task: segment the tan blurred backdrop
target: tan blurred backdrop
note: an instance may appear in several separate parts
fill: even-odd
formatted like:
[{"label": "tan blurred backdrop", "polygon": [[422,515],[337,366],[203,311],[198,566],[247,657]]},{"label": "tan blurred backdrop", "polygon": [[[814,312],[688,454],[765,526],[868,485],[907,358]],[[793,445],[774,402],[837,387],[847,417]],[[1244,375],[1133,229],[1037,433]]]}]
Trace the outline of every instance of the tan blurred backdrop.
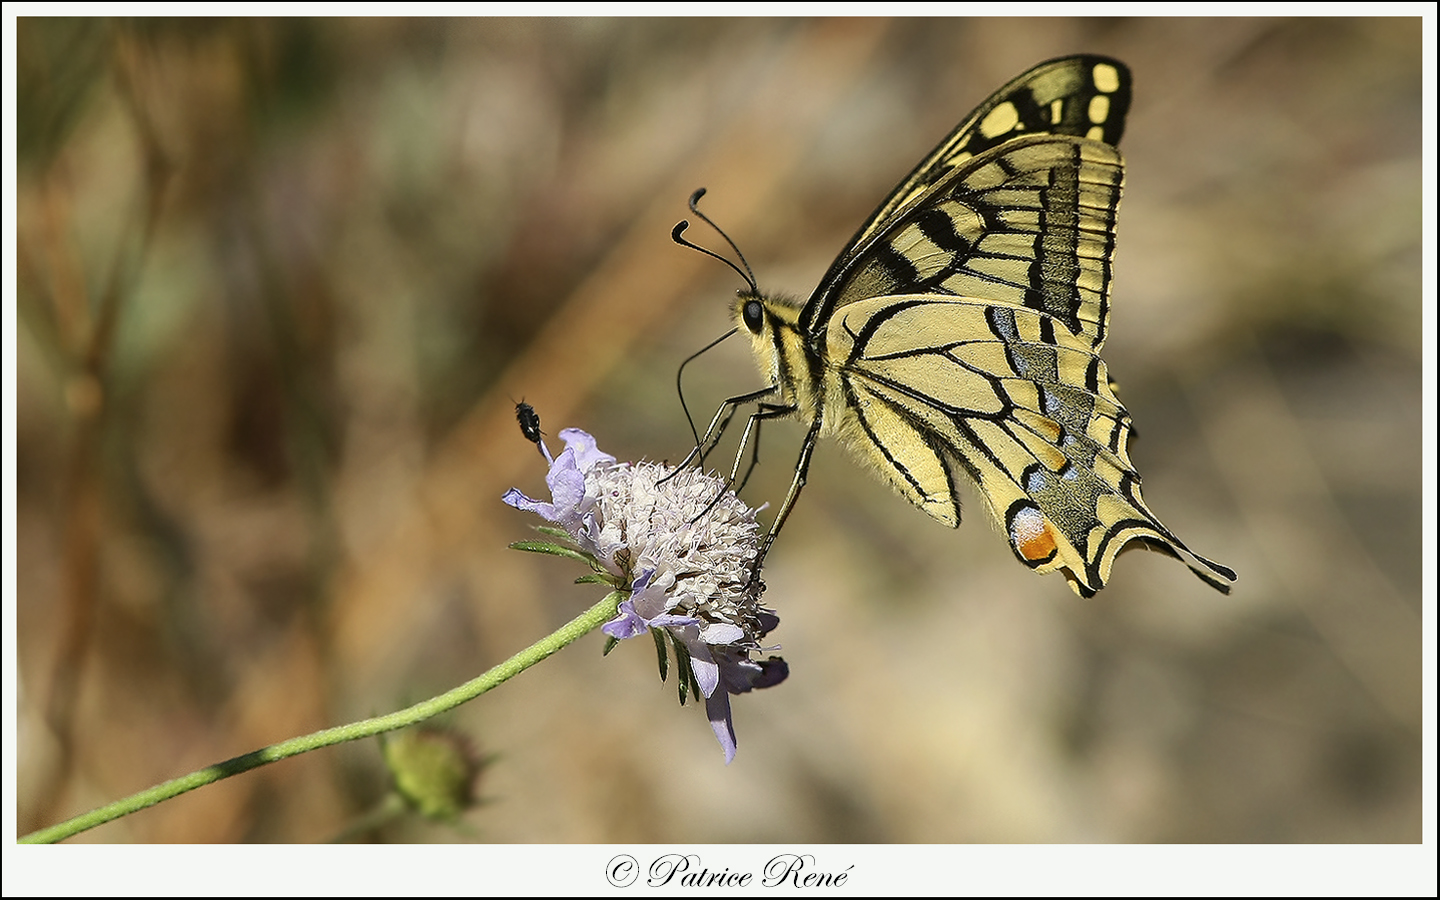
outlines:
[{"label": "tan blurred backdrop", "polygon": [[[18,469],[19,830],[24,833],[184,772],[287,737],[399,707],[471,678],[599,599],[572,563],[507,550],[538,521],[498,502],[507,486],[543,493],[543,465],[514,424],[513,401],[533,403],[549,434],[580,425],[620,458],[681,458],[691,440],[672,387],[678,362],[724,331],[737,277],[668,238],[693,187],[747,254],[764,288],[805,296],[874,203],[977,102],[1038,60],[1079,51],[1116,55],[1134,70],[1108,361],[1138,428],[1132,450],[1151,507],[1190,547],[1239,571],[1235,593],[1224,598],[1159,554],[1122,555],[1107,589],[1089,602],[1019,566],[972,492],[960,530],[941,528],[826,446],[765,571],[790,681],[734,701],[740,753],[728,768],[702,714],[658,682],[649,641],[629,642],[604,659],[594,635],[447,718],[490,762],[461,828],[405,817],[348,836],[365,840],[526,842],[1419,841],[1421,809],[1420,397],[1421,33],[1418,19],[1167,20],[21,20],[19,24]],[[206,788],[83,835],[85,841],[323,841],[348,832],[389,790],[376,741],[301,756]],[[708,355],[686,375],[693,410],[761,384],[739,343]],[[801,428],[770,427],[748,501],[778,503],[789,480]]]}]

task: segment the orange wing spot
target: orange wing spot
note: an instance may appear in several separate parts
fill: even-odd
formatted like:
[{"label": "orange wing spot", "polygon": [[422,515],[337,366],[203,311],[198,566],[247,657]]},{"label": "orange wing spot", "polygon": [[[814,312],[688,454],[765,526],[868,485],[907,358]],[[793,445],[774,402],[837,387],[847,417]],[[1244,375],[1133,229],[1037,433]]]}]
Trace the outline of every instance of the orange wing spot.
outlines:
[{"label": "orange wing spot", "polygon": [[1013,545],[1022,558],[1034,562],[1043,561],[1052,557],[1057,549],[1057,544],[1050,526],[1038,509],[1031,507],[1019,511],[1012,519],[1010,537]]}]

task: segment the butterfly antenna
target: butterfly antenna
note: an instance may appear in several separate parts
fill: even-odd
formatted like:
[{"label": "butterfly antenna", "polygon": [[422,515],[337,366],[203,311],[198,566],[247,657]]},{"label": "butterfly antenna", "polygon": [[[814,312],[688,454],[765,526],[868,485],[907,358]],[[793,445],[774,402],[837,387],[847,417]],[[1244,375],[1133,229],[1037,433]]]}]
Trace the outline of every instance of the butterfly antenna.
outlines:
[{"label": "butterfly antenna", "polygon": [[[695,250],[725,263],[745,281],[751,294],[758,295],[759,289],[751,267],[733,240],[706,215],[698,209],[698,202],[706,192],[706,188],[698,188],[689,198],[688,207],[694,214],[720,234],[736,254],[744,266],[743,270],[733,262],[709,249],[694,243],[683,237],[684,233],[689,226],[688,220],[681,220],[672,231],[672,240],[682,246]],[[677,370],[676,386],[680,401],[695,442],[695,449],[687,459],[698,455],[703,460],[704,455],[699,434],[685,399],[683,389],[683,373],[688,364],[736,333],[737,328],[733,328],[719,338],[685,359]]]},{"label": "butterfly antenna", "polygon": [[692,242],[684,238],[683,234],[690,224],[687,220],[681,220],[672,231],[672,238],[677,244],[701,252],[722,262],[729,266],[746,281],[752,292],[758,292],[754,279],[730,260],[706,248]]},{"label": "butterfly antenna", "polygon": [[[759,294],[758,284],[751,268],[737,244],[715,223],[705,214],[698,209],[698,201],[706,194],[706,189],[702,187],[696,190],[688,200],[688,207],[693,213],[713,229],[723,238],[736,254],[744,266],[745,272],[741,273],[749,285],[751,293]],[[732,267],[739,271],[732,263]]]}]

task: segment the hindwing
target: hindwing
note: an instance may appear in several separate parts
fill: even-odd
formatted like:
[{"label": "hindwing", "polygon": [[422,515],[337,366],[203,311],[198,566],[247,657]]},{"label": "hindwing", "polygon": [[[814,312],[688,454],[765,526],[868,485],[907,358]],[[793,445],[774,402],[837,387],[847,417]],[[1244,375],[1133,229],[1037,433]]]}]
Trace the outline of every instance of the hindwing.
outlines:
[{"label": "hindwing", "polygon": [[1079,594],[1089,597],[1105,585],[1115,556],[1131,541],[1140,541],[1180,559],[1208,583],[1225,591],[1234,574],[1192,553],[1158,521],[1140,496],[1140,479],[1127,455],[1132,420],[1113,392],[1104,363],[1090,346],[1044,312],[971,298],[931,295],[873,297],[847,305],[830,325],[829,344],[845,400],[844,418],[836,430],[850,451],[883,472],[902,494],[943,523],[958,525],[960,503],[952,470],[957,463],[974,479],[995,519],[1002,524],[1017,558],[1040,573],[1060,570]]}]

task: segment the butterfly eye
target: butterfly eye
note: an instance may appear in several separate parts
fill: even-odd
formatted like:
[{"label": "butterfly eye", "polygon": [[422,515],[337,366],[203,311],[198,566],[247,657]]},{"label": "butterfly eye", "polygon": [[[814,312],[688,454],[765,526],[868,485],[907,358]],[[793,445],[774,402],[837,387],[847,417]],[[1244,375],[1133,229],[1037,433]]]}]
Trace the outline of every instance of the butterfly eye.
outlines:
[{"label": "butterfly eye", "polygon": [[745,301],[742,311],[742,316],[745,326],[754,334],[760,334],[763,324],[763,307],[760,301],[755,299]]}]

